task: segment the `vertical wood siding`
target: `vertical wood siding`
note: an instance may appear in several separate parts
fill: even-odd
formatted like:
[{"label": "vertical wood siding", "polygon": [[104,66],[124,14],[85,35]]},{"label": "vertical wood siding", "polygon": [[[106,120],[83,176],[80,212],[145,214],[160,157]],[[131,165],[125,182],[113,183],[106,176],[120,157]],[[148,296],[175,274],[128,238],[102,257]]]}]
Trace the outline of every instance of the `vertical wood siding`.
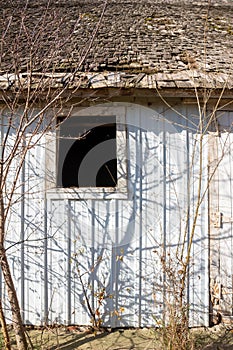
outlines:
[{"label": "vertical wood siding", "polygon": [[[166,295],[164,275],[160,256],[170,257],[174,255],[179,242],[180,233],[184,225],[189,199],[191,204],[189,209],[190,225],[194,215],[198,174],[198,152],[196,148],[196,132],[195,128],[197,112],[195,107],[189,106],[176,107],[184,117],[160,105],[152,105],[150,109],[134,104],[125,104],[127,130],[128,184],[130,194],[128,199],[93,199],[77,200],[52,198],[46,199],[45,173],[49,171],[45,163],[45,138],[42,138],[39,145],[29,152],[22,177],[25,192],[23,201],[13,207],[7,238],[9,246],[19,240],[20,235],[25,242],[8,249],[14,278],[22,306],[25,323],[40,324],[44,322],[67,324],[90,324],[90,316],[78,275],[80,271],[92,307],[98,308],[98,293],[105,292],[105,297],[100,308],[103,324],[111,327],[124,326],[149,326],[154,324],[156,318],[160,318],[166,303]],[[190,305],[190,325],[208,325],[209,292],[208,287],[208,217],[207,202],[204,200],[200,213],[192,251],[192,262],[189,273],[188,292],[187,298]],[[206,181],[207,171],[208,147],[204,152],[204,169],[203,182]],[[194,167],[190,168],[195,148]]]},{"label": "vertical wood siding", "polygon": [[232,147],[233,139],[232,134],[233,112],[223,110],[217,113],[217,131],[216,126],[211,138],[212,151],[211,156],[211,171],[213,172],[217,164],[219,163],[218,167],[214,174],[211,186],[210,201],[210,224],[211,228],[210,235],[210,247],[211,251],[210,258],[210,289],[214,320],[219,312],[226,322],[232,321],[233,315],[233,238],[232,225],[233,221],[232,192],[233,161]]}]

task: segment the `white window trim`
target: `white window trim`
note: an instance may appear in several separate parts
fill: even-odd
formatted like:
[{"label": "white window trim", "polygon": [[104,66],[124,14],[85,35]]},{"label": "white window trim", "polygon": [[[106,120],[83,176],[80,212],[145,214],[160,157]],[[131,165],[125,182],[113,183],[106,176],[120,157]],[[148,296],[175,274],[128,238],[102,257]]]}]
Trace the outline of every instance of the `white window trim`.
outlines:
[{"label": "white window trim", "polygon": [[[121,106],[106,106],[103,105],[99,106],[95,106],[72,112],[71,117],[86,116],[116,116],[116,132],[117,154],[117,177],[118,179],[116,187],[95,187],[65,188],[57,187],[56,182],[57,175],[56,164],[57,147],[56,132],[50,133],[46,136],[46,197],[49,199],[70,199],[74,200],[99,199],[128,199],[127,170],[127,148],[126,125],[126,108]],[[61,116],[65,115],[65,110]]]}]

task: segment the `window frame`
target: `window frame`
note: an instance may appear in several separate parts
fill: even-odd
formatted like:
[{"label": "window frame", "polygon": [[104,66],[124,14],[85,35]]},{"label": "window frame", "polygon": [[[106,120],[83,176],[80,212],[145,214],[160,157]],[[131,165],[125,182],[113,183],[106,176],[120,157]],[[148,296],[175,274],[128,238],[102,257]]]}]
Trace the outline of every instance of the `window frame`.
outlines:
[{"label": "window frame", "polygon": [[[46,171],[46,197],[52,199],[70,199],[74,200],[91,199],[128,199],[127,165],[127,141],[126,118],[126,111],[125,107],[115,106],[93,106],[77,111],[73,111],[69,118],[97,116],[106,117],[106,122],[108,117],[114,116],[116,119],[116,126],[117,174],[117,186],[113,187],[79,187],[65,188],[57,186],[57,146],[58,142],[57,138],[58,133],[55,131],[47,135],[46,146],[46,167],[48,171]],[[66,117],[65,111],[58,117]]]}]

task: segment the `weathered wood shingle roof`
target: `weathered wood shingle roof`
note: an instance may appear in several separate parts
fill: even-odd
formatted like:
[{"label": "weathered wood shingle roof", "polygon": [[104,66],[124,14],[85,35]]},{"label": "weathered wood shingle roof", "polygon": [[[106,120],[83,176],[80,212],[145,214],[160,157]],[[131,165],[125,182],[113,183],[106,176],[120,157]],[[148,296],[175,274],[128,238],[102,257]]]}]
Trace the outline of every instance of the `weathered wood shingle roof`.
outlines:
[{"label": "weathered wood shingle roof", "polygon": [[[180,88],[203,87],[221,88],[225,83],[227,88],[233,88],[233,0],[202,0],[198,1],[182,0],[143,0],[139,1],[131,0],[108,0],[105,8],[105,1],[77,0],[53,0],[50,4],[45,21],[44,39],[40,47],[40,51],[48,52],[52,41],[70,36],[68,41],[58,47],[56,54],[52,59],[53,64],[48,66],[48,72],[53,69],[53,77],[57,82],[72,71],[76,70],[78,74],[75,79],[83,78],[83,84],[89,87],[118,86],[128,86],[165,88],[176,87]],[[14,7],[11,1],[0,1],[3,15],[2,28],[9,18],[13,16],[11,27],[4,37],[11,46],[18,31],[17,27],[20,22],[17,18],[26,4],[22,1],[14,1]],[[33,33],[33,29],[40,23],[47,1],[30,0],[25,13],[25,22],[29,33]],[[22,74],[28,65],[27,54],[30,44],[25,34],[18,48]],[[1,64],[2,79],[2,85],[6,75],[10,70],[12,58],[10,51],[4,54]],[[63,17],[59,29],[54,30],[53,23],[54,17],[59,18]],[[44,56],[41,63],[38,55],[37,72],[44,63]],[[99,24],[101,13],[103,17]]]}]

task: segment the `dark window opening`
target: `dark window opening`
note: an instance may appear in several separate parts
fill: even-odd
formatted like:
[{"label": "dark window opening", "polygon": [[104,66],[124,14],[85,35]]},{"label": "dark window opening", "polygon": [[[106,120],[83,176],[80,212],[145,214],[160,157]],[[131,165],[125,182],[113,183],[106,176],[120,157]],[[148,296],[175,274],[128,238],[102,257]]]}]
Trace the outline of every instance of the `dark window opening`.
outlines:
[{"label": "dark window opening", "polygon": [[73,117],[68,119],[61,123],[61,118],[59,121],[58,153],[57,170],[57,185],[64,188],[79,187],[117,187],[117,181],[116,130],[116,117],[80,117]]}]

